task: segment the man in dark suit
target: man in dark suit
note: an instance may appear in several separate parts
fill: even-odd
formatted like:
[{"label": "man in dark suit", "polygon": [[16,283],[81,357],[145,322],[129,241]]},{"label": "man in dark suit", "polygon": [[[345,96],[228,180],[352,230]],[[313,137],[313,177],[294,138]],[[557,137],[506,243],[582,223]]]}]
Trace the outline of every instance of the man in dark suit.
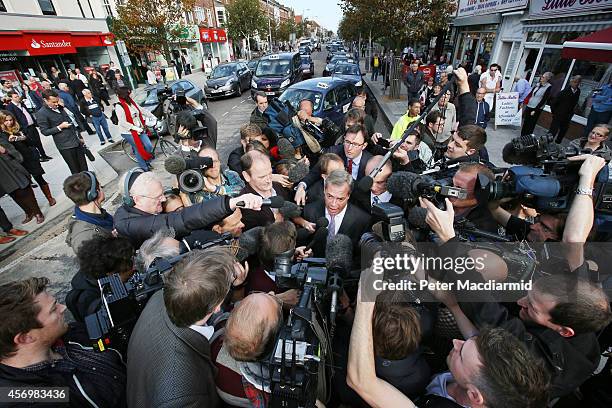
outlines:
[{"label": "man in dark suit", "polygon": [[211,358],[211,347],[209,342],[214,332],[214,327],[205,325],[212,314],[219,311],[232,283],[241,284],[246,276],[243,272],[234,280],[236,261],[228,249],[217,247],[205,251],[195,250],[190,253],[165,274],[165,287],[152,296],[136,323],[128,345],[127,386],[128,406],[135,408],[170,406],[183,407],[194,406],[219,407],[220,403],[215,384],[216,370]]},{"label": "man in dark suit", "polygon": [[43,162],[53,159],[47,155],[42,145],[42,144],[35,119],[29,112],[23,103],[22,97],[16,91],[11,91],[6,95],[11,98],[11,102],[7,104],[6,109],[14,115],[20,127],[27,139],[28,144],[38,150],[40,155],[40,161]]},{"label": "man in dark suit", "polygon": [[54,90],[46,90],[42,93],[45,105],[40,110],[37,115],[41,133],[46,136],[53,136],[54,141],[57,148],[67,164],[72,174],[88,170],[83,146],[84,142],[72,124],[68,115],[63,108],[59,104],[59,96]]},{"label": "man in dark suit", "polygon": [[[344,141],[342,145],[336,145],[324,150],[324,153],[336,153],[344,162],[346,171],[352,176],[353,180],[358,181],[367,174],[365,170],[367,162],[371,159],[372,155],[365,150],[368,144],[366,137],[367,132],[362,124],[355,124],[347,129],[344,137]],[[321,173],[320,166],[316,165],[302,181],[300,182],[296,191],[295,200],[297,204],[305,205],[306,190],[321,178]]]},{"label": "man in dark suit", "polygon": [[561,143],[569,127],[576,106],[580,97],[580,91],[579,86],[581,82],[581,76],[573,76],[569,82],[569,86],[559,93],[551,104],[551,110],[553,115],[549,132],[554,136],[556,136],[555,143]]},{"label": "man in dark suit", "polygon": [[[328,240],[338,234],[343,234],[349,236],[353,244],[353,268],[358,268],[360,261],[360,255],[358,243],[362,235],[369,230],[371,216],[349,201],[353,179],[345,170],[335,170],[330,173],[325,180],[324,195],[324,201],[319,201],[307,205],[304,210],[304,218],[311,222],[315,222],[323,216],[329,221],[328,229],[329,231]],[[315,257],[323,257],[325,254],[325,248],[326,242],[316,242],[312,249]]]},{"label": "man in dark suit", "polygon": [[[251,193],[259,196],[267,200],[273,196],[280,196],[287,201],[288,195],[287,190],[278,183],[272,181],[272,166],[269,157],[258,151],[252,150],[241,157],[242,175],[247,184],[242,190],[240,195]],[[251,210],[246,208],[242,210],[242,219],[245,231],[258,226],[265,226],[275,222],[284,220],[278,209],[273,209],[268,206],[263,206],[260,211]]]},{"label": "man in dark suit", "polygon": [[[372,188],[366,192],[355,190],[351,195],[351,202],[357,205],[369,214],[371,213],[371,209],[374,204],[390,202],[390,203],[403,207],[403,200],[393,197],[391,193],[387,191],[387,180],[392,173],[392,165],[391,161],[387,161],[381,170],[373,180]],[[366,173],[370,173],[382,160],[384,156],[374,156],[368,163],[366,167]]]}]

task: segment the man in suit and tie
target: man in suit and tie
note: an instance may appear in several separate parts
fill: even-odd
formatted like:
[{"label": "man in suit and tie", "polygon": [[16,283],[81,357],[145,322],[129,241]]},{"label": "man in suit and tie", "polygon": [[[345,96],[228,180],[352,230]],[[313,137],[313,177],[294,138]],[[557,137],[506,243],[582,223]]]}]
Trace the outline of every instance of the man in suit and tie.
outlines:
[{"label": "man in suit and tie", "polygon": [[[362,124],[355,124],[347,129],[344,137],[344,141],[342,145],[336,145],[324,150],[324,153],[334,153],[341,157],[344,162],[346,171],[351,175],[353,180],[357,181],[366,175],[366,165],[373,155],[365,150],[367,146],[367,132]],[[300,182],[296,191],[295,200],[299,205],[305,205],[306,190],[321,178],[321,173],[320,166],[316,165],[302,181]]]},{"label": "man in suit and tie", "polygon": [[[393,197],[391,193],[387,189],[387,181],[392,173],[392,165],[391,161],[387,161],[379,173],[374,177],[372,186],[370,190],[365,192],[356,189],[351,195],[351,202],[357,205],[370,215],[372,206],[379,203],[386,203],[388,202],[403,207],[403,200]],[[369,174],[375,167],[381,163],[383,156],[375,156],[368,161],[366,168],[366,174]]]},{"label": "man in suit and tie", "polygon": [[580,91],[579,86],[581,82],[581,76],[578,75],[571,78],[569,82],[569,86],[559,93],[551,104],[551,110],[553,115],[551,125],[548,131],[554,136],[556,136],[555,143],[561,143],[569,127],[574,114],[574,110],[580,98]]},{"label": "man in suit and tie", "polygon": [[[328,230],[328,240],[339,234],[343,234],[349,236],[353,244],[353,268],[359,268],[360,256],[358,243],[362,235],[368,231],[370,223],[370,215],[355,205],[349,202],[353,180],[349,173],[344,170],[335,170],[330,173],[325,180],[324,187],[324,200],[309,204],[304,208],[304,218],[311,222],[315,222],[323,216],[329,221]],[[325,255],[325,248],[326,242],[316,242],[312,249],[315,257],[321,257]]]},{"label": "man in suit and tie", "polygon": [[28,144],[38,150],[41,163],[53,159],[47,155],[43,147],[35,119],[27,109],[21,96],[15,91],[10,91],[6,94],[11,100],[11,102],[7,104],[6,109],[14,115],[20,127],[27,139]]}]

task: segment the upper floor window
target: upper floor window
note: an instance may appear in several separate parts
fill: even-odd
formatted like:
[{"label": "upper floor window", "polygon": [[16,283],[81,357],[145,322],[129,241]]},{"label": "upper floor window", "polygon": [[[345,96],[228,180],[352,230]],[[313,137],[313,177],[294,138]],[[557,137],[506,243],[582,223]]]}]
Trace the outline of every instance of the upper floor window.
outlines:
[{"label": "upper floor window", "polygon": [[224,24],[224,11],[222,10],[217,10],[217,15],[218,23],[220,26]]},{"label": "upper floor window", "polygon": [[43,15],[57,15],[56,11],[53,4],[52,0],[38,0]]},{"label": "upper floor window", "polygon": [[110,0],[103,0],[103,6],[105,10],[106,15],[110,17],[112,17],[113,16],[112,9],[110,2]]}]

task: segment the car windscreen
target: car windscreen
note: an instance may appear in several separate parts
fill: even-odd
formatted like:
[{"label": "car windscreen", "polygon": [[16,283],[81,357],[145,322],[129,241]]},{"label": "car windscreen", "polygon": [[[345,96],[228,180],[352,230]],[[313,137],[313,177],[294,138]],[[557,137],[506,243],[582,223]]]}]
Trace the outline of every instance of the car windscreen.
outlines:
[{"label": "car windscreen", "polygon": [[345,75],[359,75],[358,69],[356,65],[340,64],[339,64],[335,66],[334,70],[334,74]]},{"label": "car windscreen", "polygon": [[256,77],[257,76],[282,77],[291,74],[291,60],[285,59],[268,59],[266,60],[260,60],[257,66],[255,73]]},{"label": "car windscreen", "polygon": [[258,60],[253,60],[248,62],[248,68],[252,70],[255,68],[258,62]]},{"label": "car windscreen", "polygon": [[157,104],[159,101],[157,95],[157,89],[153,89],[151,90],[150,90],[146,97],[146,99],[141,96],[135,98],[135,102],[143,106],[149,106]]},{"label": "car windscreen", "polygon": [[213,69],[213,71],[211,75],[211,78],[220,78],[229,76],[233,75],[236,71],[236,65],[219,65]]},{"label": "car windscreen", "polygon": [[309,64],[311,60],[310,56],[309,55],[307,56],[303,56],[301,59],[301,63],[304,64]]},{"label": "car windscreen", "polygon": [[344,56],[335,56],[330,60],[330,64],[337,64],[339,62],[343,61],[347,61],[348,59]]},{"label": "car windscreen", "polygon": [[320,92],[310,90],[296,89],[287,89],[280,97],[279,99],[284,102],[287,101],[297,110],[299,109],[299,104],[301,100],[306,99],[312,100],[314,104],[313,111],[317,112],[321,104],[323,96]]}]

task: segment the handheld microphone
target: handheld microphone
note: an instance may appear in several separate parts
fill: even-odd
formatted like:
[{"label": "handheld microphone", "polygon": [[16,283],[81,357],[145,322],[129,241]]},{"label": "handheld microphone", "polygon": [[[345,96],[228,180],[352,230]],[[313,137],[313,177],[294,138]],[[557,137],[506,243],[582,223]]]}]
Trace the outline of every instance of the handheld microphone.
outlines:
[{"label": "handheld microphone", "polygon": [[234,241],[237,241],[238,249],[236,255],[236,257],[241,263],[249,257],[258,253],[260,245],[260,238],[264,227],[258,226],[242,233],[238,239]]},{"label": "handheld microphone", "polygon": [[326,217],[322,217],[317,220],[316,225],[316,230],[311,241],[307,245],[305,248],[305,252],[309,250],[313,247],[315,243],[326,238],[328,233],[328,228],[329,222]]},{"label": "handheld microphone", "polygon": [[335,322],[337,311],[337,301],[338,295],[342,287],[342,277],[349,277],[352,264],[352,252],[353,248],[351,239],[347,236],[342,234],[337,234],[326,244],[326,267],[330,274],[328,282],[328,289],[332,291],[330,311],[330,322]]},{"label": "handheld microphone", "polygon": [[[263,199],[262,202],[262,206],[269,206],[272,208],[282,208],[285,202],[283,198],[279,196],[274,196],[272,197],[267,199]],[[245,203],[244,201],[240,201],[236,203],[236,207],[243,208],[245,208]]]}]

